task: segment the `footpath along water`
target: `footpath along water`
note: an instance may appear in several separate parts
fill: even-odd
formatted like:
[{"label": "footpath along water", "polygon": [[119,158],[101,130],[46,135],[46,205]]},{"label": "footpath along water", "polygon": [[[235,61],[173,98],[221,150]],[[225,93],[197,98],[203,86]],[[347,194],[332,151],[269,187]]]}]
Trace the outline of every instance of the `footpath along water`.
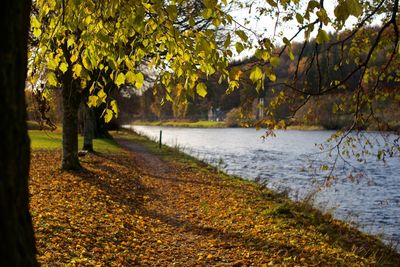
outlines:
[{"label": "footpath along water", "polygon": [[[319,189],[327,173],[318,167],[325,164],[331,166],[334,159],[329,157],[326,153],[322,153],[316,144],[324,143],[334,132],[330,131],[277,131],[276,136],[262,140],[263,130],[258,131],[254,129],[232,128],[217,129],[160,127],[152,126],[135,126],[127,125],[126,128],[130,128],[157,141],[162,129],[163,143],[170,146],[177,146],[186,153],[205,161],[229,173],[248,179],[256,179],[279,191],[286,191],[292,199],[297,200],[313,195],[313,205],[324,211],[332,213],[334,217],[344,220],[356,226],[361,230],[368,233],[381,236],[386,243],[394,245],[399,251],[400,235],[400,161],[398,157],[389,158],[384,162],[376,160],[376,156],[371,156],[366,163],[361,163],[351,160],[351,166],[339,160],[335,174],[337,178],[332,186]],[[349,173],[355,173],[363,172],[363,176],[352,181],[348,177]],[[366,133],[375,140],[379,140],[380,136],[376,133]]]}]

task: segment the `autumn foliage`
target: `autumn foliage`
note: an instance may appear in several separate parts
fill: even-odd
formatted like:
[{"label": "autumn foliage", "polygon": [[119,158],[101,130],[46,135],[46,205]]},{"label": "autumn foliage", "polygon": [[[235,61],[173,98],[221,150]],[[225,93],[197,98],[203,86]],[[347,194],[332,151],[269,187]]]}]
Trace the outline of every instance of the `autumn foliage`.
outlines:
[{"label": "autumn foliage", "polygon": [[305,205],[295,204],[253,183],[219,174],[210,167],[171,151],[163,151],[164,159],[142,145],[132,142],[143,139],[119,134],[119,141],[132,151],[121,150],[120,153],[88,155],[82,159],[84,170],[80,172],[63,172],[58,169],[57,164],[61,156],[59,151],[34,150],[32,157],[30,190],[31,194],[31,209],[37,241],[38,258],[42,265],[57,266],[131,266],[135,265],[162,266],[176,265],[181,266],[211,265],[242,266],[265,266],[269,265],[304,266],[348,265],[355,266],[382,264],[395,264],[400,262],[400,256],[382,245],[376,240],[347,227],[342,223],[314,211]]}]

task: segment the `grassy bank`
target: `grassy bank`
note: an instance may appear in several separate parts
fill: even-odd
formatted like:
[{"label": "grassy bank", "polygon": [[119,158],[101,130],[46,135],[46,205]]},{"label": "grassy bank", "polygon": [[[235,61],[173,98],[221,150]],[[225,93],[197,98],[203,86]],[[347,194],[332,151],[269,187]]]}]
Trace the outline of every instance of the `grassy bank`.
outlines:
[{"label": "grassy bank", "polygon": [[145,121],[135,121],[131,124],[139,125],[158,126],[177,127],[198,128],[225,128],[226,126],[227,125],[223,122],[211,121],[199,121],[195,122],[185,121],[151,121],[153,122]]},{"label": "grassy bank", "polygon": [[[31,140],[31,148],[34,150],[41,149],[54,150],[61,149],[62,145],[62,136],[61,129],[58,129],[54,131],[30,130],[29,132],[29,136]],[[111,139],[94,139],[93,142],[94,147],[97,152],[106,153],[113,153],[123,151],[116,142]],[[78,148],[81,148],[83,144],[83,137],[79,135],[78,140]]]},{"label": "grassy bank", "polygon": [[80,172],[63,172],[58,169],[60,158],[59,132],[48,138],[41,133],[31,132],[32,145],[36,143],[32,156],[30,189],[31,197],[31,207],[40,263],[45,266],[65,265],[76,266],[256,266],[398,266],[400,256],[385,246],[376,238],[368,236],[301,203],[295,203],[254,183],[220,173],[214,168],[174,149],[164,146],[159,150],[158,144],[138,135],[124,132],[112,133],[117,140],[124,140],[144,149],[125,151],[113,142],[96,141],[95,147],[100,153],[88,155],[81,159],[84,170]]},{"label": "grassy bank", "polygon": [[[139,121],[135,121],[131,124],[137,125],[156,126],[178,127],[195,128],[226,128],[228,127],[226,123],[225,122],[207,121],[189,122],[191,121]],[[325,130],[325,128],[321,126],[315,125],[309,126],[311,125],[295,125],[293,126],[289,126],[288,125],[287,130],[291,130],[312,131],[316,131]]]}]

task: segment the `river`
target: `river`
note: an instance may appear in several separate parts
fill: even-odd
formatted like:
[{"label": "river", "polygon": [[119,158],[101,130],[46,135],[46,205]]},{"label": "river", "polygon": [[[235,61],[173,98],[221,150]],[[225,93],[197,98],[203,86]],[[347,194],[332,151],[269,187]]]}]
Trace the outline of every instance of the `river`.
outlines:
[{"label": "river", "polygon": [[[311,204],[325,212],[331,213],[334,217],[346,221],[367,233],[379,236],[387,243],[400,250],[400,160],[398,156],[387,158],[385,162],[376,159],[376,156],[366,156],[367,162],[360,163],[350,157],[349,164],[339,159],[336,163],[336,167],[333,173],[336,178],[331,186],[321,186],[330,170],[325,170],[321,165],[333,166],[334,158],[321,150],[318,145],[323,143],[335,132],[329,131],[276,131],[276,137],[261,138],[265,132],[261,130],[238,128],[209,129],[197,128],[183,128],[144,126],[125,126],[158,141],[160,129],[163,132],[163,144],[178,147],[185,152],[199,159],[207,162],[229,173],[247,179],[255,179],[278,191],[284,191],[294,200],[310,199]],[[365,133],[370,138],[379,141],[381,137],[376,133]],[[369,148],[370,152],[374,153],[374,148]]]}]

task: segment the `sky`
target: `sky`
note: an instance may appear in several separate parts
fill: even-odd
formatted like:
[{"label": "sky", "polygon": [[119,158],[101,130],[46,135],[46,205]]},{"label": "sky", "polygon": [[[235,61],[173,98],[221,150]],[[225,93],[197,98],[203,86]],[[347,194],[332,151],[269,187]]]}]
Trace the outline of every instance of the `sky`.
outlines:
[{"label": "sky", "polygon": [[[267,5],[265,0],[257,0],[250,13],[248,9],[237,9],[229,13],[241,24],[244,25],[247,19],[248,23],[246,26],[261,36],[266,37],[274,37],[275,20],[268,16],[264,16],[258,19],[256,18],[258,14],[254,7],[257,3],[263,5]],[[283,44],[282,40],[283,36],[287,37],[289,40],[297,32],[298,26],[295,21],[291,21],[280,27],[277,28],[275,37],[277,37],[277,45]],[[337,0],[331,1],[325,1],[325,8],[327,12],[329,17],[334,17],[334,9],[338,2]],[[357,20],[351,16],[346,23],[346,27],[351,27]],[[242,53],[239,57],[240,58],[251,56],[254,52],[247,50]],[[304,40],[304,33],[300,33],[294,40],[300,42]],[[326,27],[325,30],[329,32],[335,30],[331,27]],[[256,42],[253,34],[250,38],[253,38],[253,43],[257,43]],[[312,38],[316,36],[317,31],[314,31]],[[283,35],[281,38],[278,34],[282,31]],[[299,12],[300,14],[304,13],[304,9],[303,12],[300,8]],[[309,1],[302,1],[303,3]],[[311,21],[315,19],[316,18],[312,18]]]}]

